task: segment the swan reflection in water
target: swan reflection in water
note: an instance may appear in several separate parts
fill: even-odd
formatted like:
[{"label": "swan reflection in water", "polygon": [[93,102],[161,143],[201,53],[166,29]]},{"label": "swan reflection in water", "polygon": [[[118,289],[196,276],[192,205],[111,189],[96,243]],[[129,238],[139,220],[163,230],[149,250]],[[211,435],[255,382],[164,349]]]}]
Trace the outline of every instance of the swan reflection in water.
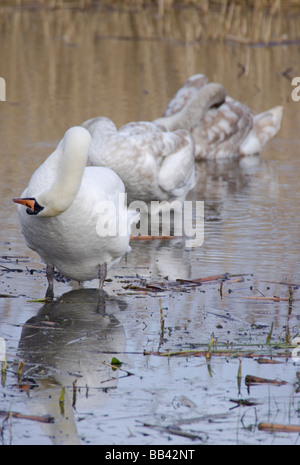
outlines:
[{"label": "swan reflection in water", "polygon": [[[28,383],[32,387],[29,391],[28,407],[32,415],[49,415],[54,418],[52,423],[41,423],[44,432],[54,444],[79,444],[80,440],[76,424],[75,411],[79,414],[87,417],[104,404],[111,389],[116,388],[118,381],[118,370],[114,371],[109,365],[114,355],[125,351],[125,335],[124,328],[113,314],[125,308],[126,304],[121,301],[106,297],[105,302],[105,313],[99,313],[98,304],[99,289],[80,289],[63,294],[58,300],[44,305],[35,317],[28,320],[24,326],[19,343],[18,356],[24,363],[22,374],[23,383]],[[59,402],[63,388],[65,388],[63,402]]]}]

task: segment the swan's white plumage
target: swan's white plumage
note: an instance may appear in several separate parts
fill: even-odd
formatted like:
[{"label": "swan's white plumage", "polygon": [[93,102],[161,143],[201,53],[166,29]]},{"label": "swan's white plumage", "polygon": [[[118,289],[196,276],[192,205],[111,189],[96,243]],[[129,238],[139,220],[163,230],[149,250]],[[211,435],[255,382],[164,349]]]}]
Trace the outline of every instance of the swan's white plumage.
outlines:
[{"label": "swan's white plumage", "polygon": [[133,122],[125,125],[118,130],[113,122],[105,117],[96,117],[84,122],[82,126],[89,130],[92,136],[92,142],[89,153],[89,163],[94,166],[104,166],[110,168],[118,174],[124,183],[128,197],[128,202],[136,200],[146,201],[184,199],[188,191],[193,188],[195,181],[195,165],[194,144],[191,136],[188,131],[180,130],[174,132],[168,131],[163,127],[150,122]]},{"label": "swan's white plumage", "polygon": [[128,215],[128,229],[122,237],[118,235],[103,237],[99,236],[97,229],[99,222],[106,221],[106,214],[103,208],[103,202],[109,202],[116,207],[116,214],[127,215],[127,207],[124,203],[124,185],[120,178],[112,171],[106,168],[94,167],[86,167],[91,138],[87,130],[81,127],[75,127],[68,130],[57,148],[41,166],[36,170],[23,194],[22,198],[34,197],[44,209],[38,215],[29,215],[23,205],[19,206],[18,210],[21,226],[27,245],[39,254],[43,262],[52,267],[56,267],[61,274],[73,280],[82,281],[98,278],[99,267],[106,262],[108,269],[121,258],[130,249],[129,244],[130,235],[129,224],[131,220]]},{"label": "swan's white plumage", "polygon": [[[283,108],[279,105],[263,113],[256,115],[245,105],[225,95],[223,100],[214,98],[214,92],[220,92],[217,87],[213,88],[204,75],[200,74],[190,77],[171,100],[163,116],[153,122],[165,125],[169,129],[175,130],[181,128],[190,131],[194,139],[196,160],[206,159],[231,158],[256,154],[261,152],[266,144],[280,129]],[[204,111],[202,101],[206,103]]]}]

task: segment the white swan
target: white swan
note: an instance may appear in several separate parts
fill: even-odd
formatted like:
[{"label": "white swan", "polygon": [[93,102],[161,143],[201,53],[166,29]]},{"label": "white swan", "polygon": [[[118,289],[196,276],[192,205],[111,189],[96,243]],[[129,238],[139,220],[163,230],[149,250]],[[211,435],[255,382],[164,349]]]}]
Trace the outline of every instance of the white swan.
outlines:
[{"label": "white swan", "polygon": [[[130,250],[129,243],[130,238],[129,225],[132,219],[124,202],[124,185],[119,177],[109,169],[97,167],[86,167],[91,138],[89,132],[81,127],[73,127],[68,130],[56,149],[35,172],[21,197],[13,200],[20,205],[18,211],[22,232],[28,246],[39,254],[46,267],[48,282],[47,297],[53,298],[53,285],[54,267],[63,275],[73,280],[84,281],[100,278],[99,290],[101,290],[108,269],[121,259],[124,254]],[[124,217],[126,222],[125,228],[118,234],[118,220],[124,223]]]},{"label": "white swan", "polygon": [[89,153],[89,163],[92,165],[108,167],[117,173],[124,183],[129,202],[137,200],[147,202],[154,200],[184,200],[187,192],[193,188],[195,181],[195,163],[194,144],[191,136],[188,131],[180,130],[173,132],[168,131],[164,128],[150,122],[133,122],[125,125],[118,130],[113,122],[105,117],[96,117],[86,121],[81,125],[90,131],[92,138],[92,142]]},{"label": "white swan", "polygon": [[[195,143],[195,152],[196,160],[224,158],[234,158],[261,153],[266,143],[280,130],[283,109],[280,105],[262,113],[256,115],[245,105],[227,96],[216,106],[212,100],[210,105],[206,104],[210,101],[211,87],[206,76],[201,73],[190,77],[176,94],[170,102],[167,109],[162,117],[153,121],[157,124],[161,124],[170,130],[185,129],[191,132]],[[204,101],[198,108],[195,104],[195,100]],[[190,118],[185,118],[188,113]]]}]

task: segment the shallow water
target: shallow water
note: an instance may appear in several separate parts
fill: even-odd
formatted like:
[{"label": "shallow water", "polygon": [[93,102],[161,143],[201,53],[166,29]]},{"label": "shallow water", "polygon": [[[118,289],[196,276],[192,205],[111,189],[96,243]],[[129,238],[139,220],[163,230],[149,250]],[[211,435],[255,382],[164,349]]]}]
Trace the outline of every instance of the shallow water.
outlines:
[{"label": "shallow water", "polygon": [[[5,77],[7,89],[6,102],[0,102],[1,173],[0,290],[0,336],[6,340],[8,370],[0,388],[1,410],[30,415],[50,415],[56,422],[47,424],[25,419],[0,417],[3,444],[146,444],[150,445],[245,444],[297,444],[297,433],[268,433],[257,429],[260,422],[299,424],[299,363],[291,358],[291,346],[281,346],[299,335],[300,241],[299,237],[300,163],[298,153],[299,104],[291,100],[291,82],[282,73],[289,68],[296,73],[300,47],[251,48],[235,44],[202,43],[173,40],[171,35],[163,40],[125,40],[123,18],[110,17],[109,30],[103,13],[89,14],[65,10],[49,11],[8,11],[1,19],[1,51],[0,76]],[[106,315],[97,313],[96,282],[86,283],[85,290],[73,290],[71,283],[56,283],[57,301],[52,305],[32,300],[44,297],[46,282],[43,265],[35,254],[27,248],[20,232],[13,197],[21,195],[32,173],[55,147],[67,128],[94,116],[106,115],[120,125],[133,120],[153,119],[161,115],[169,100],[189,75],[201,72],[224,84],[229,94],[259,111],[281,104],[285,107],[282,128],[261,155],[238,163],[200,164],[197,187],[189,194],[189,199],[203,200],[205,207],[205,238],[202,247],[187,249],[183,240],[134,242],[131,251],[110,274],[106,286]],[[177,284],[176,279],[190,280],[225,273],[232,275],[220,288],[220,281],[210,281],[196,287],[191,283]],[[247,387],[245,381],[247,375],[286,381],[284,385],[265,384]],[[191,350],[206,351],[213,335],[219,349],[227,352],[223,355],[212,355],[209,364],[204,356]],[[156,351],[188,351],[185,356],[159,356]],[[113,371],[110,365],[113,356],[124,362],[119,371]],[[258,364],[257,357],[274,357],[276,364]],[[235,399],[253,400],[254,406],[236,406]],[[24,361],[21,381],[17,375],[18,363]],[[279,301],[259,299],[274,296],[288,299]],[[63,386],[66,390],[63,404],[58,403]],[[239,362],[241,366],[241,385],[238,381]],[[241,64],[247,66],[246,73],[241,74]],[[290,288],[294,301],[288,302]],[[270,344],[266,343],[272,327]]]}]

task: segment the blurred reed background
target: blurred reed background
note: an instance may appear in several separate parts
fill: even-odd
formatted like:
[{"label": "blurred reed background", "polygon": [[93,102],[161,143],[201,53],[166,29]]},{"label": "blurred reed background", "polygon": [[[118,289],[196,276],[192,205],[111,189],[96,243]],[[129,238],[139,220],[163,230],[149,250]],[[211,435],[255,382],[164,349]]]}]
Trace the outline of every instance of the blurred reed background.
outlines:
[{"label": "blurred reed background", "polygon": [[[0,76],[6,80],[6,103],[0,106],[0,174],[5,172],[6,188],[10,188],[16,176],[25,181],[34,168],[31,164],[26,172],[20,156],[25,150],[26,156],[34,149],[36,168],[44,156],[48,154],[69,127],[95,116],[104,115],[112,119],[118,127],[130,121],[151,120],[161,116],[172,96],[190,75],[204,72],[211,81],[221,82],[231,96],[243,102],[258,112],[280,104],[285,104],[285,117],[281,128],[288,137],[294,137],[294,127],[300,124],[298,107],[291,99],[291,77],[299,75],[299,45],[285,45],[288,41],[297,42],[300,37],[299,17],[300,13],[300,1],[213,1],[204,0],[194,1],[158,0],[151,2],[143,0],[0,0]],[[279,42],[280,46],[262,46],[269,41]]]},{"label": "blurred reed background", "polygon": [[11,9],[75,9],[100,11],[99,9],[114,11],[120,14],[129,14],[130,28],[119,32],[129,38],[150,38],[154,37],[169,38],[184,37],[186,41],[193,41],[202,39],[229,40],[244,43],[288,43],[300,40],[300,0],[145,0],[0,0],[0,15]]}]

